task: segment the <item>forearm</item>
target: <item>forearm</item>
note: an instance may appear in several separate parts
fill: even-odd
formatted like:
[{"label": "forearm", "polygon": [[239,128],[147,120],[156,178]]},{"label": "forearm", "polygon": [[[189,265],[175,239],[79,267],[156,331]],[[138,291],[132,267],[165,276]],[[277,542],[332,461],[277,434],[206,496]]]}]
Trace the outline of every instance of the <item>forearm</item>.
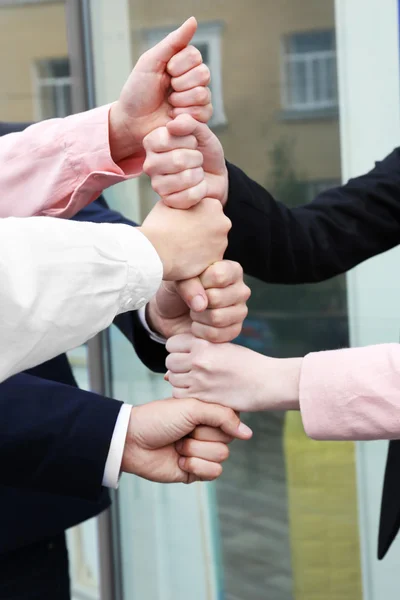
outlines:
[{"label": "forearm", "polygon": [[23,131],[3,136],[0,141],[0,161],[3,167],[0,177],[0,217],[15,216],[27,216],[37,214],[69,218],[97,197],[104,189],[141,173],[143,159],[140,155],[128,161],[117,162],[121,157],[120,151],[114,153],[110,137],[109,118],[110,106],[104,106],[93,110],[61,119],[52,119],[32,125]]},{"label": "forearm", "polygon": [[117,314],[137,309],[144,304],[156,293],[162,279],[162,265],[154,249],[148,241],[137,229],[124,225],[82,223],[37,217],[29,219],[0,219],[0,256],[2,322],[0,380],[38,364],[71,348],[76,347],[110,325]]},{"label": "forearm", "polygon": [[307,434],[314,439],[329,440],[363,440],[396,439],[400,438],[400,344],[385,344],[373,346],[316,353],[305,356],[300,381],[300,404],[304,426]]},{"label": "forearm", "polygon": [[303,283],[320,281],[345,272],[359,263],[400,243],[400,148],[376,165],[370,173],[351,180],[347,185],[321,193],[315,200],[308,205],[292,209],[274,200],[269,192],[246,176],[240,169],[228,164],[229,180],[229,195],[225,210],[232,223],[226,257],[241,263],[245,272],[267,282],[284,283]]},{"label": "forearm", "polygon": [[0,384],[0,402],[2,418],[0,422],[0,465],[3,485],[84,498],[95,501],[100,493],[104,477],[106,463],[116,423],[123,403],[88,392],[22,373]]}]

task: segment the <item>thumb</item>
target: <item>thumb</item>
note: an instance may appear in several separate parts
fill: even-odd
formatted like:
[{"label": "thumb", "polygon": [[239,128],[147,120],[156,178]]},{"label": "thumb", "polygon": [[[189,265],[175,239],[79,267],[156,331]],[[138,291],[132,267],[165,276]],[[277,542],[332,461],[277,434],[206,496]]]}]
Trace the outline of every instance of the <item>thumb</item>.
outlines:
[{"label": "thumb", "polygon": [[176,288],[179,295],[189,308],[195,312],[202,312],[207,309],[208,303],[208,298],[199,277],[194,278],[182,281],[176,283]]},{"label": "thumb", "polygon": [[216,404],[210,404],[196,400],[192,405],[192,415],[197,422],[197,425],[203,425],[220,429],[231,437],[243,440],[247,440],[251,438],[253,434],[252,430],[240,420],[240,417],[232,409]]},{"label": "thumb", "polygon": [[145,59],[148,69],[160,71],[160,62],[162,65],[162,70],[164,70],[165,66],[173,56],[183,49],[188,45],[197,29],[197,20],[193,17],[191,17],[180,26],[180,27],[169,34],[160,42],[143,55],[143,63]]}]

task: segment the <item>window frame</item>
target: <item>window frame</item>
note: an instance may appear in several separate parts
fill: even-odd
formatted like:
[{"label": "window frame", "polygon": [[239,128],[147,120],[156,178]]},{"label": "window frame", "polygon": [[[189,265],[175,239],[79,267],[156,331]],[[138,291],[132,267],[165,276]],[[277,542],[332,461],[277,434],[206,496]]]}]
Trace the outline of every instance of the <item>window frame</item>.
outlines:
[{"label": "window frame", "polygon": [[47,77],[43,77],[40,72],[40,66],[44,64],[50,64],[53,62],[63,60],[69,60],[68,57],[53,57],[49,58],[43,58],[36,60],[33,65],[34,95],[35,100],[34,104],[35,112],[35,116],[37,120],[43,120],[47,118],[61,118],[70,114],[67,109],[61,116],[56,109],[56,114],[50,117],[44,115],[44,110],[42,102],[42,89],[47,87],[55,90],[56,99],[54,108],[57,109],[59,100],[64,109],[66,109],[65,102],[64,96],[59,91],[65,87],[69,87],[71,91],[71,98],[72,96],[72,75],[60,77],[49,76]]},{"label": "window frame", "polygon": [[[289,44],[291,38],[296,35],[302,35],[319,34],[323,31],[330,31],[326,29],[320,29],[312,31],[296,31],[285,34],[281,41],[281,103],[284,111],[300,114],[309,114],[318,113],[325,111],[337,111],[338,107],[338,96],[337,83],[335,83],[335,96],[330,99],[326,93],[326,100],[319,100],[315,98],[315,92],[313,84],[313,65],[318,61],[333,61],[335,77],[337,73],[337,55],[336,44],[333,49],[321,50],[310,52],[294,52],[290,49]],[[306,102],[301,102],[293,101],[295,85],[289,74],[289,67],[295,63],[305,65],[306,73],[305,77],[306,81]],[[327,91],[329,84],[328,70],[325,66],[324,72],[325,88]]]}]

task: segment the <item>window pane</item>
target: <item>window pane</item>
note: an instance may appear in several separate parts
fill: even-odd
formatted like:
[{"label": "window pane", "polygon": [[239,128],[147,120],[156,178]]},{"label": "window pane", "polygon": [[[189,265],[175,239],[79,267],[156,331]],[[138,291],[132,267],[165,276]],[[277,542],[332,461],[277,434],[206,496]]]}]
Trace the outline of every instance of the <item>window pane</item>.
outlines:
[{"label": "window pane", "polygon": [[334,32],[332,31],[315,31],[303,33],[295,33],[289,36],[289,52],[294,53],[306,53],[322,51],[333,50],[335,46],[334,36]]},{"label": "window pane", "polygon": [[40,87],[40,100],[41,114],[43,119],[48,119],[57,116],[57,106],[56,89],[51,86],[45,85]]},{"label": "window pane", "polygon": [[294,61],[289,64],[289,77],[288,81],[290,104],[296,106],[306,105],[307,101],[307,67],[306,63]]}]

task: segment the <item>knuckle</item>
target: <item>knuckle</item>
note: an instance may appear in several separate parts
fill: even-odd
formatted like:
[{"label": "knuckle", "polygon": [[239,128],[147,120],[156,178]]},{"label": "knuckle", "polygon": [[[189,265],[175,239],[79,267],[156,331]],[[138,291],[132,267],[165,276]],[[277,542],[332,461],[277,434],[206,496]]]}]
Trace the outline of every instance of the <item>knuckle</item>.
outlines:
[{"label": "knuckle", "polygon": [[210,98],[210,93],[208,89],[209,88],[201,87],[196,90],[195,97],[195,101],[199,103],[204,104],[208,103]]},{"label": "knuckle", "polygon": [[234,339],[240,335],[242,328],[242,323],[238,324],[237,324],[232,327],[232,339]]},{"label": "knuckle", "polygon": [[225,321],[223,309],[215,309],[210,311],[209,316],[211,324],[216,327],[221,327],[223,326]]},{"label": "knuckle", "polygon": [[226,284],[227,280],[227,271],[226,264],[222,261],[214,265],[213,269],[213,279],[216,285],[222,286]]},{"label": "knuckle", "polygon": [[186,454],[187,455],[193,454],[193,439],[185,439],[182,448],[182,452]]},{"label": "knuckle", "polygon": [[195,186],[188,189],[187,192],[187,200],[190,205],[196,204],[204,195],[202,188],[203,188],[202,183],[199,183],[199,184]]},{"label": "knuckle", "polygon": [[193,169],[186,169],[182,174],[182,179],[184,184],[188,186],[189,186],[192,184],[195,179],[196,174]]},{"label": "knuckle", "polygon": [[183,169],[185,165],[185,159],[182,151],[180,150],[174,150],[172,153],[172,162],[174,167],[178,169]]},{"label": "knuckle", "polygon": [[190,109],[190,113],[192,117],[196,120],[203,122],[204,122],[205,118],[204,113],[204,107],[202,106],[195,106]]},{"label": "knuckle", "polygon": [[251,292],[252,294],[250,287],[245,284],[244,285],[244,291],[243,296],[244,294],[245,301],[249,300],[250,296],[251,298]]},{"label": "knuckle", "polygon": [[219,460],[222,462],[226,461],[229,457],[230,455],[230,451],[227,445],[223,445],[220,450],[219,453]]},{"label": "knuckle", "polygon": [[[218,329],[213,328],[209,328],[208,332],[207,333],[208,340],[213,343],[218,343],[220,340],[220,333],[218,330]],[[204,367],[203,368],[205,371]]]},{"label": "knuckle", "polygon": [[147,175],[151,175],[154,171],[154,160],[153,156],[148,154],[144,162],[143,166],[143,170]]},{"label": "knuckle", "polygon": [[[203,116],[204,122],[208,122],[212,117],[214,113],[214,109],[212,104],[211,103],[204,107],[201,115],[199,115],[199,117]],[[200,117],[199,120],[201,120]]]},{"label": "knuckle", "polygon": [[195,465],[196,463],[193,458],[194,457],[186,457],[185,460],[185,470],[191,472],[195,469]]},{"label": "knuckle", "polygon": [[210,289],[206,290],[207,298],[208,296],[209,305],[213,307],[217,307],[221,300],[220,295],[220,293],[218,289],[212,288],[214,289]]},{"label": "knuckle", "polygon": [[200,75],[201,73],[202,81],[206,84],[208,84],[210,82],[211,78],[211,73],[209,67],[204,63],[202,63],[200,67],[199,65]]},{"label": "knuckle", "polygon": [[203,154],[198,150],[192,150],[189,152],[191,152],[193,157],[193,161],[197,168],[203,165],[204,159]]},{"label": "knuckle", "polygon": [[231,264],[235,274],[237,280],[242,280],[243,278],[243,268],[240,263],[236,262],[232,262]]},{"label": "knuckle", "polygon": [[154,176],[151,181],[151,184],[154,191],[159,195],[161,195],[162,191],[162,180],[160,177],[156,176]]},{"label": "knuckle", "polygon": [[224,224],[226,232],[228,233],[232,227],[232,223],[230,219],[228,217],[224,216],[225,222]]},{"label": "knuckle", "polygon": [[202,58],[201,52],[194,46],[189,46],[188,49],[188,53],[191,61],[195,64],[197,64],[202,63],[203,59]]}]

